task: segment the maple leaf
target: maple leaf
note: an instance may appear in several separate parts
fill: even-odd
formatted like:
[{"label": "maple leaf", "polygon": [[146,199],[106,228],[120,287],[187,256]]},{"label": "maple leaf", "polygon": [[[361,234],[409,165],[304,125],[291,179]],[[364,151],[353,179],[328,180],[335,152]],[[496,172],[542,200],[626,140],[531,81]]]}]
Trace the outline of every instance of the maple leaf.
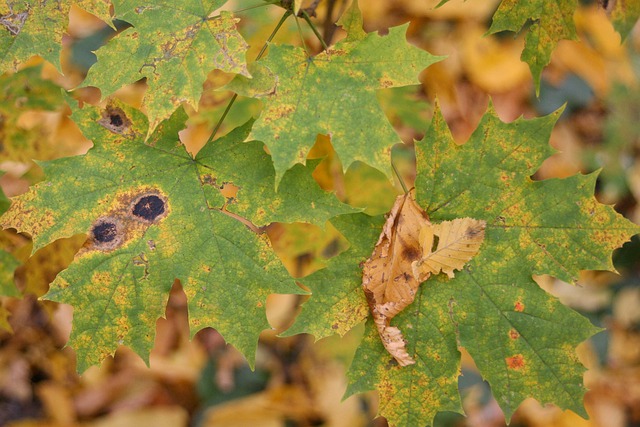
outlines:
[{"label": "maple leaf", "polygon": [[575,40],[577,36],[573,18],[574,13],[578,4],[578,0],[534,0],[523,2],[516,0],[502,0],[493,17],[493,21],[488,33],[492,34],[503,31],[511,31],[519,33],[528,23],[532,24],[526,29],[525,46],[520,59],[529,64],[536,87],[536,91],[539,91],[539,85],[542,69],[550,62],[551,54],[560,40]]},{"label": "maple leaf", "polygon": [[[419,287],[413,303],[394,318],[394,324],[403,330],[409,354],[417,363],[401,368],[384,348],[372,318],[367,322],[364,337],[349,372],[350,385],[345,395],[377,389],[380,394],[380,413],[394,425],[409,426],[430,424],[438,411],[461,411],[457,387],[460,365],[458,343],[469,351],[508,419],[523,399],[533,397],[542,402],[552,402],[584,416],[582,376],[584,369],[576,358],[575,346],[598,331],[590,322],[542,290],[532,279],[532,274],[550,274],[567,281],[575,280],[580,269],[613,270],[609,254],[640,229],[593,198],[596,174],[535,182],[529,178],[552,150],[547,141],[559,113],[546,117],[503,124],[491,109],[466,144],[459,146],[454,142],[441,115],[437,112],[423,141],[416,143],[418,162],[416,184],[417,200],[434,222],[470,217],[486,221],[485,240],[477,256],[451,279],[444,275],[429,279]],[[360,314],[365,298],[351,295],[358,292],[360,285],[356,271],[377,237],[373,229],[361,237],[355,229],[339,228],[347,240],[355,239],[359,253],[347,251],[330,260],[326,268],[300,280],[314,295],[305,303],[292,331],[315,333],[317,338],[344,331],[359,322],[357,316],[348,316],[346,310]],[[345,300],[359,305],[346,308]],[[345,274],[343,281],[331,279]],[[371,219],[371,224],[381,224],[380,220]]]},{"label": "maple leaf", "polygon": [[388,173],[391,146],[400,141],[379,105],[376,96],[376,89],[404,86],[418,83],[417,76],[420,71],[441,59],[407,43],[405,36],[407,25],[391,28],[388,35],[382,36],[374,33],[364,34],[362,28],[356,25],[358,12],[351,9],[349,23],[352,34],[329,49],[313,57],[309,57],[304,49],[292,46],[270,44],[268,55],[256,63],[251,70],[253,80],[239,75],[225,87],[242,95],[263,98],[264,108],[251,133],[251,137],[265,142],[273,157],[278,183],[286,170],[295,164],[304,162],[318,134],[328,134],[345,170],[357,159]]},{"label": "maple leaf", "polygon": [[10,0],[0,4],[0,71],[10,70],[16,70],[19,64],[25,61],[34,55],[38,55],[51,63],[60,71],[60,54],[62,37],[66,30],[70,8],[74,4],[94,14],[101,19],[108,21],[110,17],[109,12],[109,2],[105,0],[82,0],[73,2],[67,1],[27,0]]},{"label": "maple leaf", "polygon": [[236,28],[237,19],[229,12],[224,11],[212,17],[213,12],[224,4],[227,0],[209,0],[205,1],[191,0],[177,3],[170,1],[142,1],[119,0],[113,2],[117,18],[131,23],[133,27],[124,31],[96,51],[97,63],[91,67],[83,85],[100,87],[104,98],[123,86],[146,77],[149,85],[143,103],[148,113],[151,131],[162,120],[166,119],[184,101],[195,107],[202,93],[207,74],[214,69],[249,76],[245,60],[245,54],[248,46]]},{"label": "maple leaf", "polygon": [[[181,109],[159,126],[146,143],[147,121],[143,113],[118,103],[111,103],[105,109],[89,108],[75,111],[72,117],[95,146],[86,154],[42,163],[47,180],[36,185],[27,193],[14,199],[11,208],[1,219],[2,225],[32,234],[35,251],[57,239],[85,232],[89,238],[69,268],[57,276],[45,298],[72,305],[75,311],[70,345],[76,349],[79,369],[83,370],[113,353],[120,344],[129,345],[146,360],[153,342],[156,321],[163,313],[174,278],[179,279],[188,298],[192,333],[206,326],[214,327],[253,362],[258,336],[268,325],[264,312],[265,298],[272,293],[304,293],[289,276],[271,248],[266,235],[253,233],[245,225],[258,230],[250,221],[266,224],[276,218],[285,221],[303,220],[301,210],[317,222],[339,213],[353,212],[353,208],[328,200],[336,197],[311,185],[310,168],[302,167],[290,171],[284,179],[300,179],[310,192],[274,192],[274,169],[260,142],[241,143],[250,131],[251,122],[206,146],[194,159],[178,140],[177,132],[184,126],[186,115]],[[237,188],[237,194],[228,196],[228,187]],[[260,208],[249,204],[259,200]]]}]

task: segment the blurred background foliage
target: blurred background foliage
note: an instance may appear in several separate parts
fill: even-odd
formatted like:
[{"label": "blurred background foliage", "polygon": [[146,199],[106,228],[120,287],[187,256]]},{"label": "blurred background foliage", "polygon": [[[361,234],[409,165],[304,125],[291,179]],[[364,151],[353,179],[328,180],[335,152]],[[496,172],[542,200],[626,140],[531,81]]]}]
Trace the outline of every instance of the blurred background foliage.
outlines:
[{"label": "blurred background foliage", "polygon": [[[85,236],[62,239],[32,255],[29,237],[5,230],[0,233],[1,294],[0,317],[0,425],[43,426],[385,426],[385,419],[375,419],[377,404],[375,392],[341,401],[346,385],[345,373],[362,333],[358,327],[342,338],[332,337],[314,343],[313,336],[276,337],[290,324],[304,299],[298,296],[271,295],[267,303],[269,320],[275,330],[262,333],[255,370],[210,327],[189,340],[185,296],[178,282],[174,283],[165,318],[157,321],[157,336],[149,367],[124,346],[114,356],[80,376],[76,375],[73,349],[65,348],[74,309],[37,299],[47,291],[49,282],[70,263]],[[557,153],[545,161],[532,178],[538,180],[600,170],[596,197],[633,221],[640,224],[640,31],[638,24],[624,44],[596,2],[582,1],[574,17],[580,41],[560,41],[542,77],[540,93],[537,98],[529,69],[519,58],[524,45],[523,34],[503,33],[485,37],[499,0],[452,0],[437,9],[438,0],[369,0],[360,2],[366,30],[385,33],[389,27],[409,22],[409,42],[447,58],[421,73],[422,85],[378,91],[379,102],[404,143],[394,147],[393,156],[403,179],[410,187],[415,175],[414,140],[421,139],[430,119],[436,97],[456,140],[464,144],[491,102],[503,121],[542,115],[565,108],[550,140]],[[511,426],[640,426],[640,241],[637,236],[613,255],[618,273],[584,272],[575,286],[544,276],[535,278],[542,287],[607,330],[577,348],[582,361],[587,367],[585,404],[591,420],[528,399],[514,415]],[[62,56],[64,76],[39,58],[32,58],[18,73],[0,75],[0,184],[7,197],[19,194],[43,177],[37,162],[86,152],[91,146],[74,125],[60,90],[78,87],[95,59],[93,52],[129,24],[116,20],[115,29],[74,5],[71,10]],[[344,173],[327,137],[320,135],[309,157],[323,159],[313,174],[316,181],[343,201],[365,207],[368,214],[386,213],[402,186],[390,183],[381,172],[357,162]],[[274,247],[293,277],[303,277],[324,266],[326,260],[348,248],[348,242],[329,224],[325,229],[307,224],[272,224],[267,231]],[[436,418],[436,426],[503,426],[504,417],[469,356],[464,354],[459,385],[467,417],[444,412]],[[189,109],[189,122],[179,137],[193,154],[204,144],[233,94],[221,89],[233,76],[214,71],[210,74],[197,110]],[[253,60],[283,11],[277,6],[240,0],[228,2],[223,8],[238,12],[240,31],[251,46],[247,58]],[[348,0],[324,0],[318,3],[314,20],[326,40],[334,42],[345,35],[334,23],[346,7]],[[275,43],[305,44],[316,53],[322,48],[309,29],[290,18],[276,37]],[[260,112],[261,101],[240,97],[221,126],[219,137]],[[121,89],[115,96],[139,108],[146,86],[142,81]],[[85,88],[70,92],[75,99],[92,104],[100,103],[99,89]],[[7,199],[0,197],[0,208],[6,208]]]}]

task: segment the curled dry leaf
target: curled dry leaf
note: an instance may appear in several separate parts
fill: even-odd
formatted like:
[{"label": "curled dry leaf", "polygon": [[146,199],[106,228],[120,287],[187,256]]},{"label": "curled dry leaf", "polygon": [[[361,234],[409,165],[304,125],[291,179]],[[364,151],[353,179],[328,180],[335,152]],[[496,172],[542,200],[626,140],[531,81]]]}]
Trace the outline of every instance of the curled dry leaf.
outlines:
[{"label": "curled dry leaf", "polygon": [[372,315],[385,349],[392,355],[402,367],[415,363],[406,350],[406,343],[399,328],[390,326],[390,320],[413,302],[420,283],[428,279],[430,275],[444,272],[450,277],[454,276],[453,270],[460,269],[477,253],[484,238],[485,222],[468,218],[446,221],[435,226],[431,223],[427,215],[413,199],[410,192],[398,197],[384,225],[383,230],[371,256],[363,265],[363,287]]}]

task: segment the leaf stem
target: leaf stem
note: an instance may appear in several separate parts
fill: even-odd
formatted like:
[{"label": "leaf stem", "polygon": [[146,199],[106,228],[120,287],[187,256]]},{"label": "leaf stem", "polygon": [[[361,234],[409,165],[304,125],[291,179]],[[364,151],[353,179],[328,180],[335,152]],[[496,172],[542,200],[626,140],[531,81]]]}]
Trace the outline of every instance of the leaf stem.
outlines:
[{"label": "leaf stem", "polygon": [[391,164],[392,168],[396,175],[402,187],[405,194],[406,194],[409,192],[404,182],[393,161],[391,161]]},{"label": "leaf stem", "polygon": [[294,17],[298,31],[301,41],[301,43],[306,53],[307,57],[311,58],[311,54],[306,44],[304,39],[304,35],[302,34],[302,30],[298,20],[298,17],[294,15]]},{"label": "leaf stem", "polygon": [[319,40],[322,46],[325,51],[328,50],[327,44],[325,43],[324,39],[320,34],[315,26],[311,20],[308,14],[305,10],[301,10],[302,16],[310,27],[316,36]]},{"label": "leaf stem", "polygon": [[[238,97],[237,93],[232,96],[223,113],[218,121],[215,126],[205,145],[213,141],[218,131],[230,110],[233,105]],[[273,39],[283,24],[292,12],[287,10],[282,17],[270,35],[258,54],[255,61],[259,60],[264,54],[269,44]]]}]

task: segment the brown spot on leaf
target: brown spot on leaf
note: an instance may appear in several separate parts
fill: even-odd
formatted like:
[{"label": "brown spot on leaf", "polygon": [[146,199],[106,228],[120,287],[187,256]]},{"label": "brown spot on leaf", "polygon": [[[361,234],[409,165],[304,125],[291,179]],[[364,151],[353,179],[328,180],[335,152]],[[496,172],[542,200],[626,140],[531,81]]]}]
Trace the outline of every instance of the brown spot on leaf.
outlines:
[{"label": "brown spot on leaf", "polygon": [[518,354],[511,357],[508,357],[505,359],[507,364],[508,368],[514,370],[519,370],[524,368],[525,367],[525,363],[524,358],[521,354]]},{"label": "brown spot on leaf", "polygon": [[407,247],[403,248],[401,257],[405,260],[409,262],[415,261],[421,257],[421,251],[417,248],[413,246],[409,246],[411,247]]},{"label": "brown spot on leaf", "polygon": [[517,312],[523,312],[525,308],[525,306],[521,301],[517,301],[514,305],[514,310]]},{"label": "brown spot on leaf", "polygon": [[515,340],[519,338],[520,336],[519,332],[514,329],[511,329],[509,332],[509,337],[513,340]]}]

